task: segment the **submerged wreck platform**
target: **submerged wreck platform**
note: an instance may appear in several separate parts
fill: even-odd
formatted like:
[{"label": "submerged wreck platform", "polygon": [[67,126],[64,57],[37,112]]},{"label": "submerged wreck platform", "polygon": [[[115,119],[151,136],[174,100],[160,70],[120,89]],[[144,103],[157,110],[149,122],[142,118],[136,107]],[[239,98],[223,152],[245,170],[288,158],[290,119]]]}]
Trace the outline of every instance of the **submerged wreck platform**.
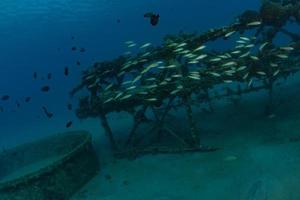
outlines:
[{"label": "submerged wreck platform", "polygon": [[99,168],[97,157],[93,149],[90,134],[85,131],[77,131],[58,134],[35,142],[18,146],[12,149],[3,151],[0,155],[0,200],[40,200],[44,199],[51,200],[63,200],[68,199],[76,192],[98,172]]},{"label": "submerged wreck platform", "polygon": [[[200,152],[214,151],[218,148],[205,147],[202,143],[200,131],[196,126],[194,114],[195,108],[207,105],[206,112],[213,112],[213,100],[228,99],[235,103],[239,101],[243,95],[263,90],[267,91],[268,98],[262,110],[268,116],[272,116],[278,104],[276,97],[276,87],[300,70],[300,34],[293,32],[292,26],[299,27],[300,21],[300,1],[271,1],[265,0],[259,10],[248,10],[241,14],[235,22],[226,26],[209,30],[201,34],[193,34],[181,33],[177,35],[167,35],[160,46],[154,46],[149,43],[145,43],[139,47],[139,53],[120,56],[114,60],[98,62],[83,73],[81,83],[71,91],[71,96],[83,90],[83,95],[79,97],[79,106],[76,112],[79,119],[94,118],[99,118],[111,145],[112,150],[116,156],[129,157],[149,153],[165,153],[193,151]],[[120,136],[113,133],[107,116],[112,113],[127,112],[132,118],[133,124],[127,139],[119,142]],[[166,117],[179,109],[184,110],[189,128],[185,133],[179,133],[172,129],[172,125],[168,125]],[[221,49],[215,48],[221,39],[223,43],[229,42]],[[149,130],[140,130],[141,125],[150,124]],[[126,41],[129,48],[137,46],[133,41]],[[279,44],[277,41],[283,34],[286,39]]]}]

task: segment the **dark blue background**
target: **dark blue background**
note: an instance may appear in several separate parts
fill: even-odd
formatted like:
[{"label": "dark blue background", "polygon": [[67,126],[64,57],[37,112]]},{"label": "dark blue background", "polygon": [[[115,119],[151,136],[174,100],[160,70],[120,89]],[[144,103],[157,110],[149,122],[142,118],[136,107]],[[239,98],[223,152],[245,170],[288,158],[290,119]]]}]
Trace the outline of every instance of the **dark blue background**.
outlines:
[{"label": "dark blue background", "polygon": [[[0,106],[5,107],[5,112],[0,113],[0,139],[2,143],[8,138],[15,138],[19,140],[27,133],[38,127],[42,131],[44,126],[51,127],[64,130],[64,125],[67,120],[74,120],[74,114],[66,109],[66,104],[70,101],[68,94],[71,88],[80,81],[80,71],[89,66],[94,62],[113,58],[127,51],[123,41],[133,40],[139,44],[150,42],[158,45],[166,34],[177,33],[181,30],[189,32],[196,31],[200,32],[212,28],[228,24],[233,21],[236,16],[246,9],[257,9],[260,4],[260,0],[250,0],[246,1],[236,0],[212,0],[208,1],[198,0],[0,0],[0,95],[9,94],[12,98],[6,102],[0,102]],[[160,13],[161,19],[159,25],[155,27],[150,26],[149,22],[143,18],[143,14],[149,11]],[[33,80],[32,75],[35,70],[40,75],[45,76],[50,71],[53,75],[53,80]],[[43,104],[56,114],[53,119],[48,120],[41,111]],[[73,52],[69,49],[74,45],[86,48],[86,53]],[[40,87],[44,84],[50,84],[52,88],[48,94],[40,92]],[[64,66],[70,66],[70,77],[64,77],[63,71]],[[22,103],[25,96],[32,96],[32,101],[27,104]],[[16,109],[15,100],[21,101],[21,109]],[[81,61],[81,66],[74,65],[77,60]],[[74,41],[70,40],[72,36],[76,37]],[[118,18],[121,22],[117,23]]]}]

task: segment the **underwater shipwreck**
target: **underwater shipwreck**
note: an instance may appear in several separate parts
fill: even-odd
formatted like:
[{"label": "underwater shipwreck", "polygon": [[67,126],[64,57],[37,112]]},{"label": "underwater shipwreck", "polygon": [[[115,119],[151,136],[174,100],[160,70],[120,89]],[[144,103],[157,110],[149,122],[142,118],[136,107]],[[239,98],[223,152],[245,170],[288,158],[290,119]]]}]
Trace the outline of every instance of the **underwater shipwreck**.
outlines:
[{"label": "underwater shipwreck", "polygon": [[[94,64],[82,73],[81,82],[70,92],[71,96],[79,98],[79,105],[75,112],[79,119],[95,118],[99,119],[108,139],[113,155],[117,158],[127,158],[131,159],[147,154],[197,152],[211,152],[222,150],[216,146],[207,146],[201,139],[201,132],[195,121],[195,110],[202,105],[206,105],[204,112],[211,113],[215,109],[211,103],[226,98],[238,103],[243,95],[260,91],[265,91],[268,95],[268,99],[262,107],[262,112],[268,117],[272,117],[278,105],[276,97],[276,87],[283,81],[288,81],[289,77],[296,74],[300,69],[300,34],[293,32],[288,24],[300,26],[300,0],[286,0],[284,1],[264,1],[258,11],[248,10],[244,12],[230,25],[209,30],[200,34],[195,33],[191,34],[182,32],[176,35],[167,35],[160,46],[154,46],[149,43],[141,45],[138,53],[123,55],[113,60],[100,62]],[[86,131],[80,131],[53,136],[38,143],[20,146],[2,153],[0,159],[0,163],[6,163],[13,158],[18,160],[9,161],[9,165],[0,165],[0,200],[12,200],[23,199],[36,200],[45,199],[49,200],[68,199],[93,177],[97,174],[100,167],[92,145],[91,136]],[[130,115],[133,122],[130,132],[121,136],[114,133],[108,115],[113,113],[126,113]],[[173,124],[167,120],[168,115],[179,111],[185,113],[186,123],[190,129],[183,132],[175,130]],[[48,161],[35,170],[25,174],[16,172],[28,165],[48,159]],[[228,48],[220,50],[214,49],[214,44],[220,41],[228,43]],[[287,38],[284,44],[277,42],[279,35]],[[45,152],[40,150],[38,155],[33,156],[35,148],[45,148]],[[127,41],[127,45],[133,47],[137,45],[132,41]]]},{"label": "underwater shipwreck", "polygon": [[[81,90],[87,90],[89,95],[79,97],[79,107],[76,112],[79,119],[94,118],[99,118],[109,140],[112,150],[117,157],[130,157],[150,153],[208,152],[218,150],[218,147],[210,147],[201,143],[201,133],[196,126],[193,111],[198,105],[209,104],[207,112],[214,110],[210,102],[225,98],[238,99],[245,94],[265,90],[269,96],[263,111],[266,115],[272,117],[274,108],[276,104],[276,93],[275,88],[279,81],[285,81],[290,76],[298,72],[300,68],[299,61],[300,35],[289,30],[287,23],[300,24],[300,1],[264,1],[259,11],[248,10],[241,14],[233,24],[219,28],[211,29],[201,34],[195,34],[181,33],[177,35],[169,35],[165,37],[161,46],[154,47],[149,43],[140,46],[140,52],[132,55],[121,56],[111,61],[98,62],[83,73],[81,82],[70,94],[74,95]],[[126,112],[132,117],[133,121],[132,129],[125,140],[121,144],[117,142],[117,136],[112,132],[107,115],[120,112]],[[186,122],[190,129],[184,133],[179,133],[172,129],[172,125],[166,119],[167,115],[179,109],[185,110]],[[226,50],[218,51],[207,48],[220,40],[228,41],[231,47]],[[288,39],[285,44],[279,45],[275,42],[279,34],[284,34]],[[148,130],[139,131],[139,127],[145,124],[151,124]],[[132,40],[125,43],[130,47],[137,45]],[[232,38],[237,39],[232,43]]]}]

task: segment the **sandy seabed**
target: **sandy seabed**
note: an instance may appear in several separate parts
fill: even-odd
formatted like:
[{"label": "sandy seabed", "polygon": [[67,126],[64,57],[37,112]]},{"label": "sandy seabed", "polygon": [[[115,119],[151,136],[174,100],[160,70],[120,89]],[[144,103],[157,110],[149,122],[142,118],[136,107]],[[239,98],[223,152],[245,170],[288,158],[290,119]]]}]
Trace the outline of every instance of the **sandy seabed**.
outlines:
[{"label": "sandy seabed", "polygon": [[[272,118],[263,115],[264,106],[266,102],[266,96],[259,97],[253,96],[243,97],[241,104],[236,106],[227,102],[215,103],[215,112],[211,114],[201,113],[199,108],[195,108],[195,115],[201,135],[202,144],[220,148],[218,151],[209,153],[191,153],[162,155],[149,155],[141,156],[134,160],[120,159],[113,159],[109,151],[109,146],[98,119],[91,119],[77,123],[69,130],[88,130],[93,136],[95,149],[98,153],[101,166],[100,173],[84,186],[78,193],[73,196],[72,200],[193,200],[197,199],[208,200],[300,200],[300,194],[300,103],[299,87],[279,90],[276,100],[283,99]],[[30,125],[20,137],[18,142],[14,137],[2,139],[2,145],[11,146],[33,138],[44,137],[52,133],[61,132],[60,126],[53,126],[53,122],[46,124]],[[119,134],[129,132],[131,121],[127,115],[109,115],[109,120],[112,124],[113,129]],[[172,115],[168,120],[179,132],[187,129],[184,116],[180,113],[172,113]],[[64,116],[60,116],[56,121],[65,121]]]},{"label": "sandy seabed", "polygon": [[[299,188],[300,182],[300,106],[298,99],[291,101],[287,100],[276,112],[276,116],[269,118],[262,115],[264,100],[253,101],[246,99],[240,106],[227,105],[219,107],[214,114],[206,115],[196,112],[198,125],[202,134],[202,143],[222,148],[218,151],[209,153],[191,153],[167,155],[153,155],[141,156],[134,160],[112,160],[107,152],[107,146],[99,144],[99,140],[103,140],[99,123],[92,120],[85,122],[86,127],[94,134],[96,149],[100,152],[101,170],[98,175],[94,178],[71,199],[78,200],[84,199],[91,200],[184,200],[193,200],[197,199],[208,200],[300,200],[300,194]],[[126,117],[117,119],[111,118],[119,123],[114,128],[124,130],[130,123]],[[177,116],[173,120],[177,127],[182,120]]]}]

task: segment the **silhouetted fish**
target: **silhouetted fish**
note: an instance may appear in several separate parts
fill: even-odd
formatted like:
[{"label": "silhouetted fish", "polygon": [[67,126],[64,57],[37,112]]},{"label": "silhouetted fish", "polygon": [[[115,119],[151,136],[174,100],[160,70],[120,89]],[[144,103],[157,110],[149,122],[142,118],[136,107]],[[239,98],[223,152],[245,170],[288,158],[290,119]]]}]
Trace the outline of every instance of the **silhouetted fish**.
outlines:
[{"label": "silhouetted fish", "polygon": [[67,76],[69,75],[69,71],[68,67],[65,67],[64,70],[64,75]]},{"label": "silhouetted fish", "polygon": [[33,77],[35,81],[37,78],[37,72],[34,72]]},{"label": "silhouetted fish", "polygon": [[73,36],[70,38],[73,40],[76,38]]},{"label": "silhouetted fish", "polygon": [[72,110],[72,104],[70,103],[67,105],[68,109],[68,110]]},{"label": "silhouetted fish", "polygon": [[66,124],[66,128],[70,128],[72,126],[73,122],[72,121],[68,121]]},{"label": "silhouetted fish", "polygon": [[81,64],[81,62],[80,61],[76,61],[76,63],[79,67]]},{"label": "silhouetted fish", "polygon": [[21,107],[20,106],[20,104],[17,100],[16,103],[17,108]]},{"label": "silhouetted fish", "polygon": [[3,95],[1,99],[1,100],[5,101],[9,99],[11,97],[8,95]]},{"label": "silhouetted fish", "polygon": [[117,23],[120,23],[122,21],[119,19],[117,19]]},{"label": "silhouetted fish", "polygon": [[152,26],[156,26],[158,24],[160,16],[159,14],[155,14],[151,12],[147,12],[149,13],[145,13],[144,16],[146,18],[150,18],[150,22]]},{"label": "silhouetted fish", "polygon": [[80,52],[82,53],[86,51],[85,48],[80,48]]},{"label": "silhouetted fish", "polygon": [[49,74],[48,72],[47,77],[49,81],[52,77],[52,74],[50,73]]},{"label": "silhouetted fish", "polygon": [[25,99],[25,103],[26,101],[28,103],[31,99],[31,97],[26,97]]},{"label": "silhouetted fish", "polygon": [[73,51],[76,51],[77,49],[78,48],[74,46],[70,49]]},{"label": "silhouetted fish", "polygon": [[42,107],[42,108],[45,114],[48,118],[52,118],[53,117],[53,113],[49,112],[45,106]]},{"label": "silhouetted fish", "polygon": [[47,85],[46,85],[42,87],[41,90],[43,92],[48,92],[50,89],[51,88]]}]

